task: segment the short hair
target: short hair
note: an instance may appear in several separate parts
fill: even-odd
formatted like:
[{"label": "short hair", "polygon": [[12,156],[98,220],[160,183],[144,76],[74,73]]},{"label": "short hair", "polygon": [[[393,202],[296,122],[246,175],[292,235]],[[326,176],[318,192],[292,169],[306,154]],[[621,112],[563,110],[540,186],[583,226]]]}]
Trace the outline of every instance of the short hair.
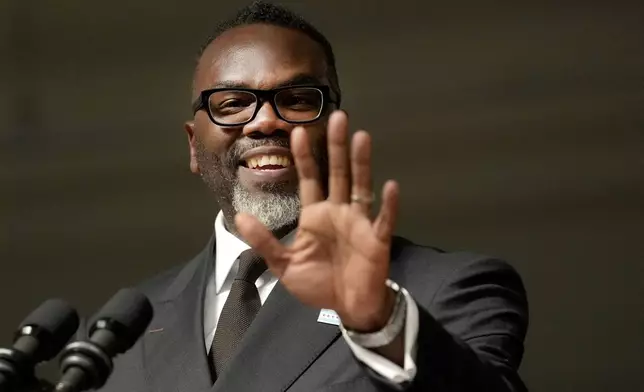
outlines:
[{"label": "short hair", "polygon": [[292,29],[301,32],[316,42],[322,47],[327,65],[328,71],[328,76],[331,86],[331,88],[337,96],[338,103],[340,101],[341,93],[334,54],[331,44],[323,34],[310,23],[299,15],[285,7],[267,2],[259,0],[253,2],[239,10],[235,16],[218,24],[198,51],[197,61],[199,61],[207,47],[219,36],[223,33],[236,27],[255,24],[267,24]]}]

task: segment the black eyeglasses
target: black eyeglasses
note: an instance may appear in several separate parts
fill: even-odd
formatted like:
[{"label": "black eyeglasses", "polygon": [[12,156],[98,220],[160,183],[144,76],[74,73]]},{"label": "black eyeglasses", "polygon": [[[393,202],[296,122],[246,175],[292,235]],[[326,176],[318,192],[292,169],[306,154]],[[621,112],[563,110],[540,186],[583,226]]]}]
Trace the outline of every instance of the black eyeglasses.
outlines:
[{"label": "black eyeglasses", "polygon": [[331,98],[329,86],[290,86],[267,90],[263,90],[240,88],[221,88],[202,91],[199,98],[193,104],[193,114],[204,108],[212,121],[216,124],[222,126],[239,126],[249,123],[254,119],[264,102],[268,101],[279,118],[290,123],[300,124],[314,122],[320,118],[329,103],[338,103]]}]

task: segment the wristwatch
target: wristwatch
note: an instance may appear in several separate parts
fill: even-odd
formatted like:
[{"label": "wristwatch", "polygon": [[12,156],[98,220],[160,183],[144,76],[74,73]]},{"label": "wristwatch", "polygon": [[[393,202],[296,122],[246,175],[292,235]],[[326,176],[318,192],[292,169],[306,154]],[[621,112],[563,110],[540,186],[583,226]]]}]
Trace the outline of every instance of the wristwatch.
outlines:
[{"label": "wristwatch", "polygon": [[343,333],[351,339],[355,343],[366,348],[373,348],[385,346],[389,344],[400,334],[405,323],[406,315],[406,299],[399,286],[393,281],[387,280],[386,285],[396,292],[396,297],[393,311],[387,323],[381,330],[370,333],[362,333],[346,329],[341,322],[340,327]]}]

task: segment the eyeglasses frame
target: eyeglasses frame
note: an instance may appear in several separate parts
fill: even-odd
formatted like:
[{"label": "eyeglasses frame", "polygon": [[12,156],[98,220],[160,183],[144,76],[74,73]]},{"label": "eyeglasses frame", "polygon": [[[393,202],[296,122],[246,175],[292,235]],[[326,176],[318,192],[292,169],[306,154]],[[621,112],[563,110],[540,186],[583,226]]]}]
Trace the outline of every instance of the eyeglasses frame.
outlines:
[{"label": "eyeglasses frame", "polygon": [[[336,104],[339,108],[339,100],[334,100],[331,95],[331,88],[327,85],[295,85],[291,86],[285,86],[267,90],[246,88],[219,88],[209,89],[201,91],[199,97],[192,103],[193,114],[195,114],[200,110],[205,110],[212,122],[218,126],[227,127],[231,127],[242,126],[253,121],[265,102],[270,102],[272,108],[276,115],[282,120],[292,124],[305,124],[317,121],[327,109],[329,104]],[[257,104],[251,117],[247,121],[231,124],[218,122],[212,114],[208,104],[210,96],[220,91],[235,91],[248,92],[254,94],[257,98]],[[322,94],[322,104],[319,112],[315,118],[310,120],[299,121],[287,120],[280,114],[275,101],[275,97],[279,92],[295,88],[313,88],[319,90]]]}]

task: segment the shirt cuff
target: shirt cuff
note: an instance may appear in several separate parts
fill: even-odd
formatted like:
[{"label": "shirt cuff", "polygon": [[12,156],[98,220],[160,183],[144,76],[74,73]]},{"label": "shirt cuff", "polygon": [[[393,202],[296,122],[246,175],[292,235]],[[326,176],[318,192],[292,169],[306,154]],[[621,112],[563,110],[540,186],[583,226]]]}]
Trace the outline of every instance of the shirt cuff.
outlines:
[{"label": "shirt cuff", "polygon": [[[411,295],[402,286],[400,289],[404,296],[406,303],[406,311],[404,329],[405,333],[404,344],[404,368],[400,366],[377,353],[356,343],[343,331],[343,336],[356,358],[382,377],[394,383],[399,384],[412,381],[417,373],[416,360],[417,340],[419,325],[418,307]],[[391,281],[388,281],[388,286],[391,286]]]}]

